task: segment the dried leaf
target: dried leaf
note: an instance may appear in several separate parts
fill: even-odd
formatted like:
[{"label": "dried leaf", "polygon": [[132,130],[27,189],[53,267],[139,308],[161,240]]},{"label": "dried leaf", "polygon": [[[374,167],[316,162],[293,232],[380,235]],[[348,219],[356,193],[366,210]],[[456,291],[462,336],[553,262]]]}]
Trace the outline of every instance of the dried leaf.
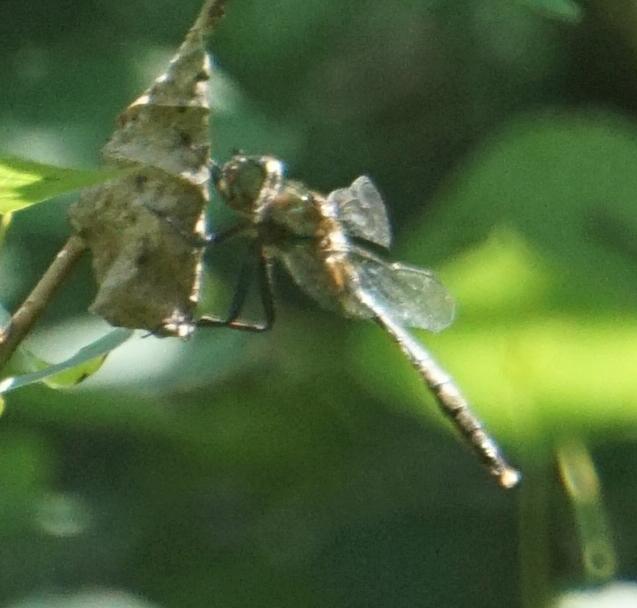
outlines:
[{"label": "dried leaf", "polygon": [[99,289],[91,310],[116,326],[147,329],[161,335],[188,336],[192,330],[191,318],[199,296],[202,249],[200,244],[205,234],[204,211],[208,201],[210,147],[208,137],[210,61],[205,48],[205,39],[222,15],[222,0],[207,0],[197,20],[164,74],[120,115],[118,127],[102,151],[108,165],[133,169],[131,173],[119,180],[87,190],[70,211],[70,220],[75,231],[88,243],[93,255],[93,265]]}]

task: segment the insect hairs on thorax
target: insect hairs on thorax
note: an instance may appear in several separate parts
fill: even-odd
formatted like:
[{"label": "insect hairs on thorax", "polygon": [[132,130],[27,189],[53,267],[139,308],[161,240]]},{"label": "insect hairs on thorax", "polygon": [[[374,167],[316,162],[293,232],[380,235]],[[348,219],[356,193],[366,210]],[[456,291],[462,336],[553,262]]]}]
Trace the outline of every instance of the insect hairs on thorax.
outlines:
[{"label": "insect hairs on thorax", "polygon": [[256,226],[261,239],[266,244],[278,244],[284,245],[284,241],[305,241],[309,240],[322,241],[340,227],[337,221],[329,216],[325,199],[322,195],[309,189],[303,183],[292,180],[277,180],[266,173],[264,184],[252,207],[252,222]]}]

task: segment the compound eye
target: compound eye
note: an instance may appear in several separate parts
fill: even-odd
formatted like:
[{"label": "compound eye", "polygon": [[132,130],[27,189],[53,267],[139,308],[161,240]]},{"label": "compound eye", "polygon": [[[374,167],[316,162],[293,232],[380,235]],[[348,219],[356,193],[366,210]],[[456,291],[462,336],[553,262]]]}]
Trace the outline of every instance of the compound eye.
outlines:
[{"label": "compound eye", "polygon": [[247,157],[235,157],[222,167],[218,176],[214,177],[217,190],[229,206],[240,212],[250,214],[260,195],[266,176],[265,168],[258,158]]}]

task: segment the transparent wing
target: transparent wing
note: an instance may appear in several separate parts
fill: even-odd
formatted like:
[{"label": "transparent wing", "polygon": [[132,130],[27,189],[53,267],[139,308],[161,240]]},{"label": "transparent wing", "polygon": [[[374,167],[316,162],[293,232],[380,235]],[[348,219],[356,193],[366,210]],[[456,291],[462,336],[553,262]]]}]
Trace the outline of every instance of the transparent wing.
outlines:
[{"label": "transparent wing", "polygon": [[315,251],[310,244],[298,244],[293,246],[289,246],[282,250],[275,250],[275,255],[284,265],[286,269],[298,286],[321,306],[327,310],[344,311],[340,301],[335,297],[331,278],[321,257],[317,256]]},{"label": "transparent wing", "polygon": [[453,299],[431,271],[400,263],[388,263],[362,248],[354,248],[350,254],[352,263],[356,269],[360,289],[377,301],[383,309],[387,310],[396,321],[406,326],[417,327],[436,332],[445,328],[453,321],[455,308]]},{"label": "transparent wing", "polygon": [[368,177],[362,176],[354,181],[350,187],[335,190],[328,195],[328,202],[335,202],[338,217],[350,235],[361,238],[386,248],[391,245],[391,233],[386,211],[381,195]]}]

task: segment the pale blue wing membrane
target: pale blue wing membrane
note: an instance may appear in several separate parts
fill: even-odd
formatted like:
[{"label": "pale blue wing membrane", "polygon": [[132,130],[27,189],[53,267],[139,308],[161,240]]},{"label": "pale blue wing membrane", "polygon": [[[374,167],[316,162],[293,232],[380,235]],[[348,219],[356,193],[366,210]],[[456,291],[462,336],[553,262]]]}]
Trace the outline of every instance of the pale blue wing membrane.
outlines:
[{"label": "pale blue wing membrane", "polygon": [[328,201],[336,204],[337,218],[343,225],[349,235],[363,239],[386,248],[391,245],[391,232],[385,206],[380,194],[370,179],[363,175],[354,181],[350,187],[334,190],[328,196]]},{"label": "pale blue wing membrane", "polygon": [[387,263],[364,249],[354,248],[349,256],[358,276],[359,288],[378,302],[381,308],[387,311],[395,321],[409,327],[415,327],[437,332],[449,326],[453,320],[455,311],[454,301],[445,288],[431,271],[400,263]]},{"label": "pale blue wing membrane", "polygon": [[[294,280],[306,293],[325,309],[339,311],[349,317],[367,318],[375,316],[377,310],[387,311],[394,321],[408,327],[417,327],[436,332],[445,328],[453,321],[455,308],[453,299],[431,271],[399,263],[388,263],[364,248],[354,246],[340,253],[345,253],[343,263],[347,265],[346,273],[351,279],[347,289],[339,294],[334,293],[333,284],[322,259],[316,257],[316,253],[305,245],[298,245],[277,253],[279,257]],[[364,303],[357,293],[364,290],[367,298],[373,299],[379,306],[372,309]]]}]

